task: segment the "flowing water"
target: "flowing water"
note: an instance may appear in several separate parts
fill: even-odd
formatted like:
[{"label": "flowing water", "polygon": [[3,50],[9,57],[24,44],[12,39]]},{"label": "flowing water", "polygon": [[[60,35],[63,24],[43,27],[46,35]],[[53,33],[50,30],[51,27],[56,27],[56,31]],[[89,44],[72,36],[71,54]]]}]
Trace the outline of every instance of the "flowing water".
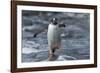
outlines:
[{"label": "flowing water", "polygon": [[[59,56],[55,61],[59,61],[72,60],[77,60],[90,59],[90,28],[90,15],[87,13],[79,13],[63,12],[54,12],[38,11],[31,11],[23,10],[22,13],[22,62],[33,62],[46,61],[48,59],[49,49],[47,39],[47,29],[48,25],[51,21],[50,20],[54,17],[58,18],[59,19],[59,23],[63,23],[67,26],[64,28],[62,28],[62,32],[61,36],[62,42],[62,49]],[[34,34],[38,32],[39,31],[43,31],[40,33],[35,37],[34,38]]]}]

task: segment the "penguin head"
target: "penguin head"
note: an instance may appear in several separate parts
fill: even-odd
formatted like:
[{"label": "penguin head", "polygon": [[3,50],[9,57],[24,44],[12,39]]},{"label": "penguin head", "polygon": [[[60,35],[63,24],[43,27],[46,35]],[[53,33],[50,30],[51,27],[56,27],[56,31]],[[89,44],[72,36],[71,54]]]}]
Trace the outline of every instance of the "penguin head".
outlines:
[{"label": "penguin head", "polygon": [[57,25],[58,23],[58,19],[57,18],[53,18],[52,20],[52,24]]}]

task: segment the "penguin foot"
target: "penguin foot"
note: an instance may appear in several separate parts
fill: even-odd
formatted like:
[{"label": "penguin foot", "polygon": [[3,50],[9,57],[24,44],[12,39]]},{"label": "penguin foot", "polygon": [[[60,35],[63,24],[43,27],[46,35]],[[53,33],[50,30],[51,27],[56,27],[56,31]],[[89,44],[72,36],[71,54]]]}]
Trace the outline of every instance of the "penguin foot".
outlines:
[{"label": "penguin foot", "polygon": [[59,57],[57,55],[51,54],[53,55],[49,55],[48,61],[54,61]]}]

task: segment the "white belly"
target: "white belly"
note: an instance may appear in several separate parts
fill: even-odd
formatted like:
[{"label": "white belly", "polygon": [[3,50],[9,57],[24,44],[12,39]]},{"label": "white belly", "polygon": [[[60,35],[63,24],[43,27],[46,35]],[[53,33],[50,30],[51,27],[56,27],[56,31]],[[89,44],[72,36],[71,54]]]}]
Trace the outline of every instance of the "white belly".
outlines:
[{"label": "white belly", "polygon": [[61,38],[60,33],[61,35],[59,27],[54,25],[52,25],[50,24],[48,28],[48,32],[47,36],[48,38],[48,44],[50,48],[60,48],[61,44]]}]

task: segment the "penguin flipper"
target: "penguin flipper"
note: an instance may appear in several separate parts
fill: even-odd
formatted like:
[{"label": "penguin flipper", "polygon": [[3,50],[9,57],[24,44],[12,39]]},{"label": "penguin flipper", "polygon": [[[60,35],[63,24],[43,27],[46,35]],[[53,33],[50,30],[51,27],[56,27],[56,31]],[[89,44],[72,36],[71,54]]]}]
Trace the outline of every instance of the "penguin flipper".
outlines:
[{"label": "penguin flipper", "polygon": [[35,39],[37,37],[37,33],[36,32],[33,36]]},{"label": "penguin flipper", "polygon": [[66,25],[64,24],[59,24],[59,27],[66,27]]},{"label": "penguin flipper", "polygon": [[38,34],[39,34],[44,31],[41,29],[40,29],[34,33],[33,37],[36,38]]},{"label": "penguin flipper", "polygon": [[38,34],[40,34],[42,32],[47,32],[47,29],[43,28],[42,29],[35,33],[34,33],[33,37],[36,38]]}]

